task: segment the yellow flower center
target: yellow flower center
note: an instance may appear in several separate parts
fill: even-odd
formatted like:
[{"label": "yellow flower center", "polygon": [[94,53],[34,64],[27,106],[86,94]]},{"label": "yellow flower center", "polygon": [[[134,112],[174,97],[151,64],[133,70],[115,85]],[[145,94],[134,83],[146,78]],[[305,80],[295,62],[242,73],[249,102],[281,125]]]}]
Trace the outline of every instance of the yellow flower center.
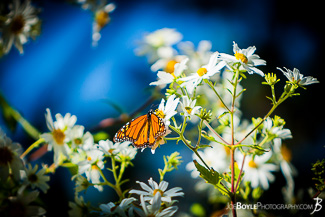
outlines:
[{"label": "yellow flower center", "polygon": [[176,63],[178,63],[178,62],[174,60],[170,60],[170,62],[169,60],[165,67],[165,72],[169,73],[173,75],[175,78],[174,72],[174,68]]},{"label": "yellow flower center", "polygon": [[200,68],[197,70],[197,74],[201,77],[207,73],[207,69],[205,68]]},{"label": "yellow flower center", "polygon": [[159,117],[163,119],[164,117],[165,119],[165,115],[166,116],[162,110],[156,109],[155,114]]},{"label": "yellow flower center", "polygon": [[52,134],[55,141],[58,145],[63,145],[64,143],[65,136],[64,132],[60,129],[57,129],[53,130]]},{"label": "yellow flower center", "polygon": [[191,115],[192,109],[191,107],[185,107],[185,109],[189,115],[190,113]]},{"label": "yellow flower center", "polygon": [[80,138],[76,138],[75,140],[74,138],[74,142],[77,146],[78,145],[82,144],[82,139]]},{"label": "yellow flower center", "polygon": [[99,170],[99,167],[95,164],[91,166],[91,169],[94,170]]},{"label": "yellow flower center", "polygon": [[95,20],[99,27],[102,28],[106,25],[107,25],[107,24],[110,20],[109,14],[103,10],[99,10],[101,11],[97,11],[95,16]]},{"label": "yellow flower center", "polygon": [[153,192],[153,195],[155,195],[158,191],[162,197],[163,195],[163,191],[159,189],[155,189]]},{"label": "yellow flower center", "polygon": [[254,168],[258,168],[258,165],[253,161],[255,160],[250,160],[248,164],[250,166],[248,167]]},{"label": "yellow flower center", "polygon": [[87,158],[88,161],[91,161],[92,159],[89,155]]},{"label": "yellow flower center", "polygon": [[292,154],[291,150],[286,147],[287,146],[282,146],[281,148],[281,152],[282,156],[285,161],[290,162],[292,158]]},{"label": "yellow flower center", "polygon": [[236,52],[234,55],[235,56],[237,60],[241,60],[244,64],[247,64],[248,60],[246,56],[244,54]]},{"label": "yellow flower center", "polygon": [[14,17],[11,23],[10,28],[11,32],[16,35],[20,34],[23,30],[25,25],[25,21],[22,15],[17,15],[19,16]]}]

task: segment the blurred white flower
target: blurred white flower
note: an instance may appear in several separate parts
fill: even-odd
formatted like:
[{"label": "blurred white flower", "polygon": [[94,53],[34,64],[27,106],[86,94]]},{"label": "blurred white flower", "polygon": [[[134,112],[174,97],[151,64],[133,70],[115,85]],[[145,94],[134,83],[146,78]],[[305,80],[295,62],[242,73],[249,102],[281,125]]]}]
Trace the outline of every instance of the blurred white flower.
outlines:
[{"label": "blurred white flower", "polygon": [[177,80],[179,77],[187,67],[186,64],[188,62],[188,58],[184,58],[180,63],[175,62],[173,68],[175,68],[171,71],[160,71],[157,73],[158,79],[158,81],[152,82],[151,81],[150,85],[160,85],[164,88],[166,84],[169,84]]},{"label": "blurred white flower", "polygon": [[220,54],[222,60],[224,61],[228,64],[232,63],[240,63],[242,68],[246,70],[249,74],[253,74],[254,72],[264,77],[264,73],[260,70],[255,67],[256,66],[262,65],[266,65],[266,61],[261,59],[258,55],[254,54],[256,48],[255,46],[251,46],[246,49],[240,49],[237,44],[238,43],[233,42],[233,49],[234,55],[231,55],[223,53]]},{"label": "blurred white flower", "polygon": [[97,46],[99,39],[100,41],[101,36],[100,32],[102,28],[103,28],[109,23],[111,19],[110,17],[110,13],[114,11],[116,6],[112,3],[107,4],[107,1],[101,1],[101,4],[95,6],[94,13],[93,29],[92,38],[93,42],[92,43],[93,46]]},{"label": "blurred white flower", "polygon": [[158,186],[158,184],[151,178],[148,180],[149,186],[146,184],[142,182],[138,181],[137,182],[141,187],[144,190],[132,190],[128,193],[134,194],[143,195],[145,201],[149,201],[151,205],[153,203],[155,195],[159,192],[161,196],[161,201],[164,202],[171,203],[172,201],[172,197],[181,196],[185,195],[184,194],[183,192],[179,192],[183,189],[179,187],[175,187],[169,190],[167,190],[168,185],[170,185],[165,181],[161,181]]},{"label": "blurred white flower", "polygon": [[47,112],[45,116],[48,128],[51,131],[48,133],[44,133],[39,136],[44,139],[48,144],[48,148],[49,152],[53,147],[54,151],[54,164],[59,165],[65,158],[69,158],[69,154],[71,151],[67,143],[68,142],[70,141],[69,135],[67,134],[72,128],[76,122],[77,118],[69,113],[67,113],[64,117],[60,114],[59,113],[55,115],[56,119],[55,123],[53,121],[50,110],[46,109]]},{"label": "blurred white flower", "polygon": [[25,169],[20,171],[21,177],[25,185],[30,185],[32,189],[38,188],[44,192],[45,194],[50,187],[47,183],[50,179],[50,177],[44,173],[46,173],[46,168],[41,168],[43,169],[38,170],[38,166],[37,163],[33,169],[33,166],[31,164],[27,164],[27,165]]},{"label": "blurred white flower", "polygon": [[171,95],[167,100],[167,101],[165,106],[165,101],[166,100],[162,99],[159,105],[157,110],[155,111],[158,116],[164,120],[166,126],[169,126],[170,124],[170,118],[174,116],[177,112],[176,110],[179,102],[179,98],[176,98],[176,95]]},{"label": "blurred white flower", "polygon": [[132,146],[130,142],[125,142],[121,143],[116,143],[116,146],[120,147],[118,149],[117,159],[124,161],[130,161],[134,159],[137,153],[137,151],[138,149]]},{"label": "blurred white flower", "polygon": [[140,217],[146,217],[150,216],[161,217],[170,217],[174,215],[178,209],[176,206],[171,206],[161,210],[161,196],[160,192],[156,192],[158,193],[153,197],[152,204],[147,204],[145,198],[144,200],[144,195],[140,195],[140,199],[141,205],[142,210],[138,209],[135,209],[135,210]]},{"label": "blurred white flower", "polygon": [[225,66],[225,62],[221,61],[221,63],[219,57],[219,52],[214,52],[210,57],[209,61],[207,65],[204,65],[199,68],[196,73],[191,74],[191,75],[184,78],[182,78],[178,79],[185,82],[180,85],[183,87],[185,86],[188,92],[188,93],[192,94],[195,88],[201,83],[203,79],[208,79],[212,76],[218,72]]},{"label": "blurred white flower", "polygon": [[20,4],[20,0],[14,0],[12,5],[10,5],[10,12],[4,18],[5,20],[1,30],[2,30],[2,40],[5,54],[11,50],[12,44],[18,49],[21,54],[23,53],[23,46],[33,34],[32,31],[33,26],[39,22],[39,18],[37,17],[37,13],[38,13],[37,9],[32,6],[30,0],[25,0],[23,4]]},{"label": "blurred white flower", "polygon": [[[100,183],[101,174],[100,170],[104,169],[104,164],[103,160],[104,158],[104,154],[101,150],[96,147],[95,148],[88,150],[85,151],[86,155],[86,159],[85,160],[78,163],[78,174],[83,174],[84,172],[88,180],[89,181],[94,184]],[[103,190],[103,187],[99,185],[95,185],[94,187],[101,191]]]},{"label": "blurred white flower", "polygon": [[264,122],[263,126],[263,130],[266,134],[270,134],[273,135],[278,138],[284,139],[288,139],[292,138],[291,131],[288,129],[283,129],[283,125],[281,126],[273,126],[273,121],[269,116]]},{"label": "blurred white flower", "polygon": [[89,132],[84,133],[84,126],[78,125],[73,126],[68,133],[71,140],[71,145],[73,149],[81,148],[85,150],[92,148],[94,144],[94,140],[92,134]]},{"label": "blurred white flower", "polygon": [[144,56],[145,55],[147,56],[150,63],[157,61],[159,58],[163,58],[167,56],[170,56],[175,54],[174,49],[170,47],[175,44],[181,40],[182,38],[182,34],[178,32],[174,29],[167,28],[163,28],[146,35],[142,41],[140,43],[140,47],[135,50],[136,54],[140,56]]},{"label": "blurred white flower", "polygon": [[275,140],[274,138],[274,144],[273,149],[276,160],[279,162],[280,168],[283,175],[286,180],[286,185],[282,190],[284,198],[287,203],[292,203],[294,199],[294,191],[295,183],[293,177],[297,174],[297,170],[291,162],[292,156],[291,150],[282,144],[282,140],[280,138],[276,138]]},{"label": "blurred white flower", "polygon": [[192,116],[198,113],[199,113],[199,110],[203,107],[199,106],[195,106],[196,104],[197,99],[193,100],[188,98],[188,96],[182,96],[182,101],[180,102],[182,110],[183,110],[185,116]]},{"label": "blurred white flower", "polygon": [[[101,214],[103,215],[112,216],[117,215],[123,217],[127,217],[131,215],[126,215],[126,211],[131,207],[132,203],[132,202],[136,201],[136,199],[132,197],[129,198],[127,198],[123,199],[119,205],[115,205],[115,204],[111,202],[107,204],[102,204],[98,207],[102,210]],[[131,209],[131,213],[132,211],[134,209]]]},{"label": "blurred white flower", "polygon": [[[209,167],[213,168],[216,171],[220,173],[226,172],[229,167],[230,161],[230,149],[219,144],[215,142],[211,142],[210,144],[211,148],[206,148],[202,151],[198,151],[201,157],[202,157]],[[196,168],[193,162],[193,160],[186,165],[186,170],[191,171],[191,176],[196,179],[199,175],[199,173]],[[192,155],[192,159],[201,162],[197,155],[193,153]]]},{"label": "blurred white flower", "polygon": [[297,85],[301,87],[315,83],[319,83],[319,81],[311,76],[304,77],[304,75],[300,73],[300,71],[296,68],[293,69],[293,71],[284,67],[284,70],[278,67],[277,69],[281,71],[286,76],[289,81],[290,82]]},{"label": "blurred white flower", "polygon": [[188,63],[190,71],[195,72],[200,66],[205,65],[207,64],[212,53],[211,49],[212,47],[211,41],[203,40],[201,41],[200,41],[196,50],[193,43],[189,41],[183,42],[178,43],[178,47],[182,53],[189,57],[191,61]]},{"label": "blurred white flower", "polygon": [[[39,206],[31,205],[30,204],[38,198],[39,192],[36,190],[29,192],[26,194],[24,194],[25,185],[19,188],[19,189],[16,196],[11,196],[8,198],[10,204],[5,211],[5,214],[7,211],[8,216],[12,216],[13,213],[17,215],[18,216],[43,216],[46,212],[46,210]],[[19,210],[17,210],[17,207],[19,207]],[[7,216],[6,213],[5,216]]]},{"label": "blurred white flower", "polygon": [[23,163],[20,157],[22,150],[21,146],[17,143],[13,143],[11,139],[7,137],[4,133],[0,127],[0,181],[5,183],[10,175],[17,181],[20,179],[20,170],[23,169]]},{"label": "blurred white flower", "polygon": [[84,198],[81,196],[75,195],[74,203],[69,201],[69,207],[72,208],[68,211],[69,217],[85,217],[89,216],[90,212],[89,203],[85,203]]},{"label": "blurred white flower", "polygon": [[[249,181],[251,184],[252,188],[262,187],[266,191],[269,187],[269,183],[274,181],[275,180],[275,176],[270,172],[275,172],[278,168],[275,164],[271,163],[267,163],[267,162],[270,158],[272,156],[272,152],[265,152],[263,155],[259,156],[254,156],[254,158],[251,156],[246,156],[243,169],[244,173],[243,181]],[[237,152],[238,154],[238,159],[236,159],[238,164],[239,168],[241,168],[242,158],[243,160],[243,155],[239,154],[241,152]]]}]

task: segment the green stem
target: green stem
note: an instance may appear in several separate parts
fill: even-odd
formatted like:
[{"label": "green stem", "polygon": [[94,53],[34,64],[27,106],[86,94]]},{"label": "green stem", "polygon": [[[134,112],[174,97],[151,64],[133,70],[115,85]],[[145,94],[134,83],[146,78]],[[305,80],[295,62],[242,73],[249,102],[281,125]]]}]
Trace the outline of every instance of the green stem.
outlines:
[{"label": "green stem", "polygon": [[236,148],[234,147],[235,143],[235,139],[234,120],[234,110],[235,106],[236,94],[239,76],[239,68],[238,66],[236,70],[235,68],[235,75],[233,94],[231,110],[230,109],[231,121],[231,147],[230,151],[231,159],[231,197],[232,211],[233,217],[236,217],[237,215],[235,206],[234,206],[236,202],[236,198],[235,179],[235,150]]},{"label": "green stem", "polygon": [[46,141],[42,138],[39,139],[26,149],[26,151],[19,157],[22,159],[32,150],[40,145],[40,144],[45,142]]},{"label": "green stem", "polygon": [[221,97],[215,89],[215,88],[212,83],[212,82],[206,79],[203,80],[211,87],[211,88],[215,93],[221,102],[224,107],[230,112],[232,112],[230,110],[224,102]]},{"label": "green stem", "polygon": [[230,144],[223,139],[211,126],[205,119],[203,122],[210,130],[212,132],[223,142],[227,145],[229,146]]},{"label": "green stem", "polygon": [[119,197],[122,198],[123,196],[123,194],[120,188],[118,188],[107,180],[107,179],[100,168],[96,165],[99,172],[104,181],[105,182],[101,185],[107,185],[115,190]]},{"label": "green stem", "polygon": [[116,162],[114,156],[111,157],[112,168],[113,176],[115,180],[115,182],[114,189],[120,198],[121,199],[123,198],[123,194],[120,186],[120,182],[119,182],[122,176],[121,170],[119,176],[117,176],[116,166]]}]

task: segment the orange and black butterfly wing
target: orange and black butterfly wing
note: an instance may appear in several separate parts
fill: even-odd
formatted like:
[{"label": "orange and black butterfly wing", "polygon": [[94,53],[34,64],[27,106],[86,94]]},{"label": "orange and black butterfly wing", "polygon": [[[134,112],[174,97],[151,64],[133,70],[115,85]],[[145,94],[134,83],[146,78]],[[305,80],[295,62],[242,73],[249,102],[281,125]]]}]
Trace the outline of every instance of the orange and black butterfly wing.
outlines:
[{"label": "orange and black butterfly wing", "polygon": [[147,122],[147,114],[138,117],[125,124],[115,135],[113,141],[116,142],[120,142],[129,141],[133,143],[135,146],[134,142],[139,139],[138,138],[140,133],[143,129]]},{"label": "orange and black butterfly wing", "polygon": [[159,117],[155,114],[153,113],[150,118],[151,126],[149,136],[149,141],[156,141],[157,139],[158,138],[166,134],[166,127],[164,121]]}]

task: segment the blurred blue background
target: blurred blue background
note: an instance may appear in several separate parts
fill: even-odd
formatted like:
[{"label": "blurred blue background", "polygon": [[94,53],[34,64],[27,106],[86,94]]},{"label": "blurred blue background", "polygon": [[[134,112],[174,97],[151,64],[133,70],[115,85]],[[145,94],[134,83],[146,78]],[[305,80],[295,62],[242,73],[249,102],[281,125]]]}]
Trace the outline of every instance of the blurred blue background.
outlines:
[{"label": "blurred blue background", "polygon": [[[296,187],[305,190],[313,184],[310,178],[311,163],[324,157],[324,119],[322,113],[323,85],[324,37],[320,1],[299,2],[295,1],[253,0],[242,1],[194,0],[180,1],[162,0],[114,1],[117,7],[111,15],[111,23],[101,31],[102,37],[97,47],[91,47],[92,16],[90,12],[63,1],[45,0],[35,2],[37,6],[41,7],[42,33],[35,41],[28,42],[24,47],[24,54],[20,55],[15,48],[7,55],[0,59],[0,90],[12,106],[17,109],[35,126],[42,131],[47,131],[44,117],[45,109],[50,108],[53,114],[70,112],[78,117],[77,123],[83,125],[89,130],[105,118],[118,117],[119,113],[108,104],[107,100],[116,103],[128,113],[132,112],[150,98],[149,83],[156,79],[156,74],[151,72],[146,58],[135,56],[134,50],[144,33],[167,27],[176,29],[183,34],[183,41],[192,41],[196,46],[200,40],[210,40],[214,46],[211,50],[232,53],[232,42],[236,41],[241,49],[254,45],[258,48],[256,53],[269,64],[262,69],[266,72],[276,72],[276,67],[298,68],[303,74],[316,77],[322,83],[309,86],[307,91],[300,89],[301,95],[287,101],[275,113],[287,121],[287,127],[292,130],[294,138],[286,143],[293,151],[293,162],[300,173],[296,179]],[[178,150],[182,155],[184,162],[178,171],[167,175],[167,181],[171,182],[171,187],[182,186],[186,194],[185,199],[180,199],[181,209],[187,212],[191,203],[192,187],[195,182],[185,170],[185,166],[191,159],[192,154],[181,144],[177,145],[170,143],[163,146],[153,156],[148,149],[137,155],[134,168],[128,169],[127,175],[133,179],[129,186],[135,187],[134,180],[146,181],[151,177],[158,180],[157,168],[163,168],[162,156]],[[67,211],[69,200],[73,200],[73,186],[68,171],[60,168],[51,179],[52,188],[47,195],[41,195],[48,205],[49,216],[54,213],[58,206]],[[246,118],[263,116],[271,106],[264,95],[269,94],[267,87],[260,85],[262,78],[254,75],[255,82],[244,81],[243,85],[250,88],[243,100],[243,109]],[[107,203],[116,199],[113,191],[106,189],[100,198],[91,196],[97,194],[96,190],[87,192],[87,197],[91,198],[93,204]],[[21,143],[24,149],[33,142],[19,126],[15,132],[5,131],[13,140]],[[58,200],[52,200],[58,191],[66,196]],[[273,184],[280,188],[286,183],[281,179]],[[282,197],[280,190],[275,194],[274,198]],[[108,133],[114,134],[116,129],[108,129]],[[278,77],[285,79],[278,71]]]}]

